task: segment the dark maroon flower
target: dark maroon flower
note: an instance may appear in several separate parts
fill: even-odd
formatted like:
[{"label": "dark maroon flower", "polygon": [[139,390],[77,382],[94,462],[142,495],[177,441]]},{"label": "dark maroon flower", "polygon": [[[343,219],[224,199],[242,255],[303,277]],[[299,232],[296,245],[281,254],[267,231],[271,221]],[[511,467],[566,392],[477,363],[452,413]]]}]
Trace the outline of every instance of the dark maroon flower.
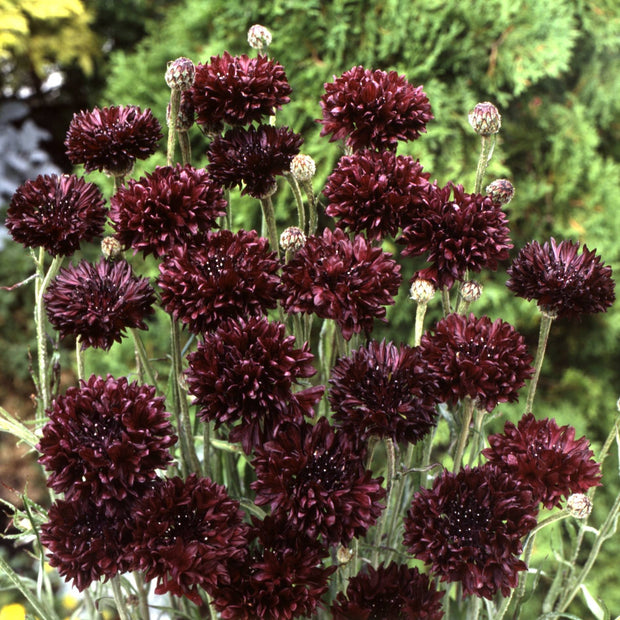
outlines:
[{"label": "dark maroon flower", "polygon": [[331,174],[323,191],[329,202],[326,208],[326,214],[335,218],[338,226],[354,233],[365,232],[369,239],[375,240],[390,236],[395,237],[401,225],[401,214],[415,212],[422,201],[427,199],[429,174],[422,172],[422,167],[419,162],[408,156],[397,156],[391,151],[359,151],[350,156],[345,156],[340,159],[336,168]]},{"label": "dark maroon flower", "polygon": [[334,620],[397,620],[441,620],[444,616],[441,603],[443,592],[437,591],[433,582],[416,568],[412,568],[392,562],[386,567],[382,562],[376,570],[372,565],[366,565],[360,573],[350,579],[345,594],[340,592],[331,608]]},{"label": "dark maroon flower", "polygon": [[249,552],[244,562],[233,562],[230,567],[231,581],[229,585],[216,588],[212,593],[213,604],[223,619],[236,620],[254,620],[258,618],[270,620],[286,620],[302,616],[307,617],[313,616],[316,608],[322,605],[321,598],[328,588],[328,579],[337,566],[324,567],[323,561],[329,553],[322,544],[294,529],[285,521],[267,517],[262,522],[252,517],[253,526],[249,538]]},{"label": "dark maroon flower", "polygon": [[199,417],[205,421],[215,420],[216,428],[227,424],[230,428],[229,441],[240,441],[245,452],[249,454],[253,448],[273,438],[280,424],[285,420],[301,422],[303,418],[314,414],[313,408],[320,399],[324,390],[323,385],[294,392],[293,387],[317,372],[312,365],[313,356],[306,342],[301,349],[295,348],[295,337],[286,335],[284,323],[271,323],[265,318],[253,317],[246,321],[242,319],[226,321],[213,332],[204,335],[204,341],[198,345],[198,350],[188,356],[189,367],[186,373],[189,393],[196,397]]},{"label": "dark maroon flower", "polygon": [[269,125],[259,125],[258,127],[236,128],[227,131],[224,136],[215,138],[210,146],[208,154],[209,160],[208,169],[213,180],[227,188],[244,186],[241,193],[261,199],[272,194],[276,185],[276,176],[288,172],[292,158],[298,153],[303,140],[301,136],[284,127],[277,128]]},{"label": "dark maroon flower", "polygon": [[156,151],[158,141],[162,138],[161,127],[149,108],[143,111],[136,105],[95,108],[91,111],[82,111],[74,115],[69,127],[65,142],[67,156],[73,164],[83,164],[87,173],[96,170],[119,176],[127,174],[132,168],[136,159],[146,159]]},{"label": "dark maroon flower", "polygon": [[147,279],[135,276],[129,263],[123,259],[117,262],[102,259],[94,265],[85,260],[61,270],[52,282],[44,296],[47,315],[51,323],[60,333],[62,337],[72,335],[80,338],[82,348],[93,347],[108,350],[115,341],[120,342],[127,328],[148,329],[143,319],[154,312],[152,305],[155,301],[155,294]]},{"label": "dark maroon flower", "polygon": [[147,580],[157,579],[156,594],[171,593],[178,596],[185,596],[199,605],[202,601],[197,588],[210,590],[219,584],[227,585],[231,578],[227,569],[228,563],[243,560],[247,552],[247,527],[243,522],[239,503],[228,496],[225,487],[216,484],[207,478],[200,478],[192,473],[186,480],[176,477],[164,480],[135,505],[133,513],[133,531],[132,554],[136,566],[143,571]]},{"label": "dark maroon flower", "polygon": [[557,242],[552,238],[541,246],[536,240],[523,247],[508,270],[509,279],[505,285],[518,296],[528,300],[535,299],[541,309],[553,313],[558,317],[573,317],[588,313],[596,313],[606,311],[612,304],[615,299],[614,286],[611,267],[604,265],[595,250],[590,251],[585,245],[579,255],[579,243],[568,241]]},{"label": "dark maroon flower", "polygon": [[439,381],[439,391],[441,400],[453,405],[467,396],[475,400],[477,406],[490,412],[499,402],[514,402],[518,400],[518,391],[533,373],[532,356],[528,353],[524,338],[508,323],[500,319],[493,322],[486,316],[476,318],[472,313],[468,317],[458,314],[451,314],[437,322],[433,334],[425,333],[421,340],[422,355],[430,370]]},{"label": "dark maroon flower", "polygon": [[221,188],[212,181],[205,170],[177,164],[176,166],[155,167],[154,172],[138,180],[131,180],[111,198],[110,216],[120,242],[126,247],[134,247],[134,252],[142,251],[144,255],[153,254],[160,257],[177,245],[197,239],[217,226],[217,218],[225,214],[227,204]]},{"label": "dark maroon flower", "polygon": [[70,387],[64,396],[57,397],[48,411],[49,421],[43,428],[39,449],[42,455],[38,461],[50,472],[47,485],[57,492],[64,492],[67,498],[87,498],[99,507],[109,500],[122,500],[142,493],[145,485],[154,479],[156,470],[167,466],[172,459],[168,450],[177,440],[165,409],[164,398],[155,396],[155,387],[134,382],[130,383],[123,377],[116,379],[109,374],[105,379],[94,375],[86,381],[81,381],[79,387]]},{"label": "dark maroon flower", "polygon": [[404,544],[415,557],[425,562],[434,574],[440,577],[442,582],[460,581],[465,595],[474,595],[490,599],[499,589],[504,597],[518,584],[518,572],[527,569],[526,564],[518,558],[523,550],[521,540],[536,525],[537,509],[530,490],[507,474],[489,466],[471,468],[467,467],[456,473],[445,471],[435,480],[431,489],[422,489],[416,493],[405,519]]},{"label": "dark maroon flower", "polygon": [[433,117],[429,101],[421,86],[415,87],[408,83],[404,76],[400,76],[394,71],[369,70],[357,65],[332,82],[324,84],[325,92],[320,101],[323,118],[318,121],[323,125],[321,136],[332,134],[330,141],[346,139],[346,144],[354,150],[369,148],[380,150],[395,150],[399,141],[416,140],[426,129],[426,125]]},{"label": "dark maroon flower", "polygon": [[161,273],[159,281],[163,306],[174,318],[186,324],[191,332],[199,334],[213,330],[225,319],[265,315],[268,310],[277,306],[279,278],[278,273],[280,265],[275,253],[269,250],[268,240],[260,237],[256,231],[239,231],[236,235],[226,229],[208,234],[199,246],[178,247],[173,250],[159,268]]},{"label": "dark maroon flower", "polygon": [[403,231],[399,241],[406,245],[402,255],[426,255],[426,260],[432,265],[419,277],[431,281],[438,287],[451,287],[455,280],[462,280],[468,272],[479,272],[483,269],[497,270],[498,261],[507,260],[511,247],[507,218],[500,205],[494,204],[490,197],[479,194],[464,193],[462,185],[449,184],[444,187],[431,186],[429,199],[418,210],[403,215],[402,222]]},{"label": "dark maroon flower", "polygon": [[391,343],[371,341],[367,346],[363,346],[352,352],[350,356],[338,359],[331,373],[329,397],[335,423],[346,432],[363,442],[370,436],[389,437],[396,442],[406,442],[415,443],[430,431],[436,420],[434,378],[427,368],[419,349]]},{"label": "dark maroon flower", "polygon": [[367,335],[372,331],[374,318],[384,319],[386,311],[384,306],[393,304],[401,282],[400,265],[393,260],[390,254],[374,246],[362,236],[357,234],[352,242],[340,228],[333,232],[326,228],[321,236],[309,236],[305,244],[283,268],[282,275],[283,307],[289,313],[313,313],[322,318],[334,319],[340,327],[344,338],[349,341],[353,333],[364,331]]},{"label": "dark maroon flower", "polygon": [[253,122],[260,122],[264,118],[274,115],[277,110],[290,101],[291,88],[282,65],[264,55],[251,58],[247,55],[231,56],[227,51],[221,56],[212,56],[208,64],[199,64],[196,68],[196,73],[191,95],[197,115],[196,122],[211,132],[220,131],[224,124],[233,125],[247,125]]},{"label": "dark maroon flower", "polygon": [[93,240],[102,236],[107,215],[104,200],[97,186],[74,175],[40,175],[34,180],[28,181],[18,188],[14,194],[7,212],[6,225],[14,240],[29,248],[43,247],[51,256],[69,256],[79,249],[81,242]]},{"label": "dark maroon flower", "polygon": [[41,542],[48,550],[50,565],[58,569],[60,575],[67,580],[73,579],[75,587],[81,591],[88,587],[92,582],[103,578],[107,579],[132,569],[132,565],[127,551],[131,543],[131,535],[128,505],[117,504],[114,510],[104,510],[90,501],[87,497],[68,500],[56,500],[48,510],[48,521],[41,526]]},{"label": "dark maroon flower", "polygon": [[536,420],[531,412],[522,417],[517,426],[507,420],[503,433],[491,435],[488,439],[490,447],[483,450],[482,454],[493,464],[532,489],[535,500],[539,501],[548,509],[559,506],[562,497],[566,498],[573,493],[585,493],[590,487],[600,485],[601,474],[600,465],[593,458],[594,453],[589,447],[589,443],[585,436],[575,441],[575,428],[571,426],[559,427],[554,419]]},{"label": "dark maroon flower", "polygon": [[254,449],[256,456],[252,463],[256,471],[257,479],[251,486],[257,493],[255,501],[258,506],[269,504],[273,515],[286,521],[295,529],[305,533],[310,538],[321,536],[325,544],[337,543],[347,545],[355,536],[363,536],[376,521],[384,507],[380,502],[385,497],[386,491],[381,485],[383,478],[373,479],[370,471],[365,469],[362,452],[355,447],[352,439],[344,433],[334,431],[325,417],[321,418],[315,425],[286,423],[282,424],[274,439]]}]

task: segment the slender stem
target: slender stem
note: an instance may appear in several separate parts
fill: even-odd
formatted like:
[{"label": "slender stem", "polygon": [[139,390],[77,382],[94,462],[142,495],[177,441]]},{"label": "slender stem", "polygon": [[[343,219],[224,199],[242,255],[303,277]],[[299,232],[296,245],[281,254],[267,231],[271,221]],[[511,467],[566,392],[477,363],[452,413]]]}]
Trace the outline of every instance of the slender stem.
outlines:
[{"label": "slender stem", "polygon": [[134,346],[137,356],[140,361],[140,366],[145,374],[150,385],[156,387],[157,391],[160,391],[157,385],[157,382],[152,368],[143,342],[136,328],[130,328],[131,335],[134,342]]},{"label": "slender stem", "polygon": [[453,471],[456,472],[460,469],[464,452],[469,434],[469,428],[472,420],[474,408],[474,402],[470,397],[466,397],[463,401],[463,406],[462,423],[454,458],[454,464]]},{"label": "slender stem", "polygon": [[181,93],[180,89],[173,88],[171,91],[170,102],[170,106],[168,120],[167,160],[167,165],[172,167],[174,160],[174,156],[176,133],[176,122],[179,112]]},{"label": "slender stem", "polygon": [[543,362],[547,344],[551,325],[555,317],[547,312],[541,312],[541,318],[538,346],[534,363],[534,373],[530,382],[528,392],[525,410],[526,413],[531,412],[538,382]]},{"label": "slender stem", "polygon": [[82,349],[82,342],[79,336],[76,339],[75,348],[76,346],[76,355],[77,375],[78,381],[84,379],[84,352]]},{"label": "slender stem", "polygon": [[271,197],[260,198],[263,215],[272,252],[275,251],[279,259],[279,242],[276,225],[275,214]]},{"label": "slender stem", "polygon": [[189,137],[188,131],[178,131],[178,137],[181,153],[182,164],[185,165],[190,164],[192,155],[191,150],[191,143]]},{"label": "slender stem", "polygon": [[479,194],[481,190],[484,176],[489,162],[492,156],[495,144],[496,136],[493,134],[489,136],[481,136],[481,149],[476,171],[476,176],[475,180],[474,193]]},{"label": "slender stem", "polygon": [[130,620],[130,616],[126,606],[126,603],[118,575],[110,579],[112,587],[114,599],[119,616],[120,620]]},{"label": "slender stem", "polygon": [[444,286],[442,289],[442,299],[443,311],[444,317],[451,313],[452,309],[451,308],[450,296],[448,287]]},{"label": "slender stem", "polygon": [[296,201],[298,217],[298,226],[301,230],[305,232],[305,213],[303,201],[299,185],[296,178],[290,173],[285,173],[284,175],[286,179],[289,183],[293,192]]},{"label": "slender stem", "polygon": [[414,327],[414,331],[413,346],[419,346],[424,328],[424,320],[428,305],[427,303],[417,303],[416,309],[416,313]]},{"label": "slender stem", "polygon": [[469,465],[472,466],[475,459],[479,456],[480,448],[482,441],[482,429],[485,412],[485,410],[481,408],[475,408],[474,413],[474,427],[473,442],[471,448],[469,459]]},{"label": "slender stem", "polygon": [[134,577],[136,582],[138,595],[138,604],[140,616],[140,620],[150,620],[150,613],[148,601],[148,588],[145,583],[144,576],[141,572],[135,572]]},{"label": "slender stem", "polygon": [[374,562],[375,567],[379,565],[380,551],[382,544],[382,540],[389,515],[395,508],[390,506],[393,497],[392,488],[392,482],[394,478],[395,466],[395,450],[394,443],[391,438],[385,438],[385,444],[387,459],[387,478],[386,487],[387,491],[386,502],[386,506],[379,518],[376,528],[374,544]]},{"label": "slender stem", "polygon": [[301,185],[307,197],[309,208],[309,219],[308,234],[312,235],[316,232],[318,221],[318,204],[313,190],[311,180],[301,182]]}]

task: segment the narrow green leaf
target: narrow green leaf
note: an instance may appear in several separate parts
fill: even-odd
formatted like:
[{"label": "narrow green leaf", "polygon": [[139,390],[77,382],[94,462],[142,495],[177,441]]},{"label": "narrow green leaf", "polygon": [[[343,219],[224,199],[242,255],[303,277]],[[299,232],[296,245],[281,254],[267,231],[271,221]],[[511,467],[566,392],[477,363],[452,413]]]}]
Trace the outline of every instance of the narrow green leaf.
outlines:
[{"label": "narrow green leaf", "polygon": [[39,440],[37,436],[21,422],[16,419],[8,412],[4,408],[0,407],[0,431],[8,432],[23,441],[32,448],[35,450]]}]

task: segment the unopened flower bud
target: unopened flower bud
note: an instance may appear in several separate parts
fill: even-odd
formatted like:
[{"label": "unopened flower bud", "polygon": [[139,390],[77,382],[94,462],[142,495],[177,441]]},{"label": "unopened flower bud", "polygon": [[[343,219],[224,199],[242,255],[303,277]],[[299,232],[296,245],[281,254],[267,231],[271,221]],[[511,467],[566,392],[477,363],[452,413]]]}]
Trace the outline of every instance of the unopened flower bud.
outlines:
[{"label": "unopened flower bud", "polygon": [[261,51],[272,43],[272,36],[270,31],[262,25],[256,24],[248,29],[247,40],[251,48]]},{"label": "unopened flower bud", "polygon": [[168,62],[165,78],[166,84],[172,89],[183,91],[189,90],[193,86],[195,75],[195,64],[189,59],[184,57],[180,57],[175,60]]},{"label": "unopened flower bud", "polygon": [[501,116],[497,108],[491,102],[483,102],[477,104],[469,114],[468,118],[470,124],[476,133],[482,136],[487,136],[498,133],[501,126]]},{"label": "unopened flower bud", "polygon": [[477,301],[481,297],[483,289],[482,285],[475,281],[471,280],[463,283],[461,287],[461,296],[465,302],[470,303]]},{"label": "unopened flower bud", "polygon": [[513,198],[515,191],[513,184],[508,179],[498,179],[490,183],[486,188],[486,192],[495,204],[501,205],[508,204]]},{"label": "unopened flower bud", "polygon": [[343,546],[339,546],[337,550],[336,555],[338,561],[340,565],[348,564],[354,556],[354,550],[350,549]]},{"label": "unopened flower bud", "polygon": [[587,495],[580,493],[574,493],[569,496],[567,500],[566,507],[570,514],[575,518],[580,519],[584,519],[588,517],[592,510],[592,501]]},{"label": "unopened flower bud", "polygon": [[288,228],[283,231],[280,237],[280,246],[285,252],[288,251],[296,252],[306,243],[306,236],[300,228],[294,226]]},{"label": "unopened flower bud", "polygon": [[111,236],[107,236],[102,239],[101,244],[101,249],[102,253],[106,259],[110,259],[114,260],[120,257],[122,252],[122,248],[121,244],[117,238]]},{"label": "unopened flower bud", "polygon": [[417,280],[412,283],[410,290],[410,298],[420,304],[426,304],[434,297],[436,290],[432,283],[426,280]]},{"label": "unopened flower bud", "polygon": [[302,182],[311,180],[315,174],[316,170],[316,165],[314,161],[310,156],[303,154],[298,154],[291,160],[290,169],[291,173],[295,178],[298,181]]}]

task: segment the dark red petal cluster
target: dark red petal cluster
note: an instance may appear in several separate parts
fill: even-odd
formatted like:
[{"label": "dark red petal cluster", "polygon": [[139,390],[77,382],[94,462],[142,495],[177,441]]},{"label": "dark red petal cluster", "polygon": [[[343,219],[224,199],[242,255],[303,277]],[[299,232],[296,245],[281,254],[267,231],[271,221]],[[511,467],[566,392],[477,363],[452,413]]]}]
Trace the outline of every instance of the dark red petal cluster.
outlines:
[{"label": "dark red petal cluster", "polygon": [[50,284],[44,296],[47,315],[51,324],[59,331],[62,338],[70,335],[79,337],[83,348],[92,347],[108,350],[115,341],[120,342],[127,328],[148,329],[143,319],[154,312],[152,306],[155,301],[155,294],[147,279],[135,276],[129,263],[123,259],[117,262],[102,259],[94,265],[82,259],[77,265],[63,269]]},{"label": "dark red petal cluster", "polygon": [[533,373],[531,365],[533,358],[527,351],[525,340],[510,324],[499,319],[493,322],[486,316],[477,318],[473,315],[451,314],[437,322],[433,334],[425,333],[422,337],[421,344],[422,354],[430,370],[439,382],[439,396],[442,401],[453,405],[467,396],[476,401],[477,406],[490,412],[499,402],[514,402],[518,400],[518,391]]},{"label": "dark red petal cluster", "polygon": [[419,204],[428,199],[429,174],[424,172],[419,162],[408,156],[397,156],[391,151],[378,152],[365,150],[341,158],[336,168],[331,174],[323,191],[329,202],[326,208],[326,214],[335,218],[338,226],[354,233],[365,232],[368,239],[377,240],[389,236],[395,237],[400,228],[402,214],[417,212]]},{"label": "dark red petal cluster", "polygon": [[131,170],[136,159],[146,159],[156,151],[158,141],[162,138],[161,125],[149,109],[143,111],[136,105],[95,108],[91,111],[84,111],[74,114],[67,133],[65,143],[69,160],[75,165],[83,164],[87,172],[97,170],[116,175],[125,175]]},{"label": "dark red petal cluster", "polygon": [[240,319],[223,322],[215,331],[204,335],[204,340],[188,358],[189,366],[186,372],[188,390],[198,406],[198,416],[205,421],[215,421],[216,428],[224,424],[230,427],[229,441],[239,441],[248,455],[254,448],[273,438],[281,423],[287,420],[301,423],[305,416],[314,415],[313,408],[320,399],[324,390],[323,385],[294,392],[295,385],[317,373],[312,364],[314,358],[307,343],[300,349],[295,347],[295,336],[287,336],[284,324],[270,322],[265,318],[251,317],[247,321]]},{"label": "dark red petal cluster", "polygon": [[416,140],[426,129],[426,125],[433,117],[429,101],[421,86],[415,87],[408,83],[404,76],[400,76],[394,71],[370,70],[360,66],[355,66],[330,83],[324,85],[325,93],[321,98],[322,118],[318,121],[323,125],[321,136],[331,134],[330,141],[342,139],[355,151],[362,149],[395,150],[399,141]]},{"label": "dark red petal cluster", "polygon": [[333,430],[326,418],[321,418],[314,426],[307,423],[297,424],[282,424],[275,438],[256,448],[253,463],[258,478],[251,486],[257,493],[255,502],[258,506],[269,504],[273,515],[286,521],[295,529],[312,538],[320,536],[325,544],[348,544],[355,536],[363,536],[376,521],[384,507],[380,502],[386,495],[385,489],[381,486],[382,478],[374,479],[370,471],[365,469],[362,455],[348,435]]},{"label": "dark red petal cluster", "polygon": [[177,245],[196,241],[212,229],[217,227],[217,218],[225,214],[227,204],[221,188],[212,181],[205,170],[178,164],[174,166],[156,167],[153,172],[138,180],[131,180],[111,198],[110,216],[118,239],[124,247],[131,247],[136,251],[161,257]]},{"label": "dark red petal cluster", "polygon": [[287,620],[299,617],[312,617],[316,609],[322,605],[321,598],[328,588],[328,579],[337,566],[324,567],[323,561],[329,554],[322,544],[294,529],[285,521],[267,517],[262,522],[252,517],[253,526],[249,538],[249,552],[244,562],[232,562],[230,568],[231,580],[230,585],[216,588],[212,593],[213,604],[223,619],[232,620],[254,620],[258,618],[269,620]]},{"label": "dark red petal cluster", "polygon": [[176,477],[164,480],[134,506],[132,554],[135,565],[143,571],[147,580],[157,579],[156,594],[171,593],[178,596],[186,596],[198,605],[202,602],[197,588],[209,591],[220,584],[227,585],[232,580],[227,568],[230,562],[242,562],[247,552],[247,527],[243,522],[239,503],[228,496],[225,487],[216,484],[207,478],[201,478],[192,473],[186,480]]},{"label": "dark red petal cluster", "polygon": [[366,565],[360,573],[350,579],[345,594],[340,592],[331,608],[334,620],[382,620],[391,619],[414,620],[441,620],[444,616],[441,601],[444,592],[437,591],[433,582],[416,568],[392,562],[386,567],[382,562],[376,569],[370,564]]},{"label": "dark red petal cluster", "polygon": [[535,299],[540,308],[561,317],[573,317],[589,313],[605,312],[615,300],[614,284],[611,267],[604,265],[595,250],[590,251],[585,244],[581,253],[579,253],[580,244],[572,241],[557,242],[552,238],[541,246],[536,240],[523,247],[508,270],[509,279],[505,285],[518,296],[528,300]]},{"label": "dark red petal cluster", "polygon": [[73,579],[75,588],[81,591],[88,587],[93,581],[97,581],[103,577],[107,579],[132,569],[132,564],[127,552],[131,544],[131,531],[128,525],[128,510],[121,510],[120,502],[113,511],[100,509],[86,497],[67,500],[56,500],[48,510],[48,521],[41,526],[41,543],[48,549],[49,563],[67,580]]},{"label": "dark red petal cluster", "polygon": [[210,146],[208,154],[209,159],[208,170],[214,181],[227,188],[243,187],[241,194],[248,194],[256,198],[261,198],[271,195],[276,185],[276,177],[288,171],[293,157],[298,154],[304,138],[285,127],[276,127],[269,125],[259,125],[258,127],[234,128],[226,132],[225,136],[215,138]]},{"label": "dark red petal cluster", "polygon": [[428,369],[419,349],[387,342],[371,341],[368,345],[360,347],[349,356],[338,359],[331,373],[329,397],[335,423],[344,431],[363,442],[371,436],[390,437],[393,441],[415,443],[431,430],[436,421],[435,398],[436,388],[433,375]]},{"label": "dark red petal cluster", "polygon": [[168,449],[175,444],[177,439],[165,408],[164,397],[155,397],[155,387],[134,382],[129,383],[125,377],[116,379],[109,375],[105,378],[93,375],[87,381],[81,380],[79,387],[70,387],[64,396],[57,397],[48,411],[49,421],[43,428],[38,448],[42,454],[39,461],[49,473],[47,485],[57,492],[64,492],[67,499],[86,499],[101,507],[111,500],[122,500],[142,494],[145,485],[154,479],[156,470],[166,467],[172,460]]},{"label": "dark red petal cluster", "polygon": [[7,212],[6,226],[14,240],[29,248],[43,247],[51,256],[69,256],[79,249],[81,242],[93,240],[102,236],[107,215],[104,200],[97,186],[74,175],[40,175],[34,180],[28,181],[18,188],[14,194]]},{"label": "dark red petal cluster", "polygon": [[268,241],[255,231],[240,231],[234,234],[226,229],[207,234],[200,246],[184,246],[175,248],[160,266],[159,284],[163,306],[174,318],[183,322],[191,332],[199,334],[216,329],[221,322],[229,318],[246,318],[252,316],[261,316],[277,305],[280,263],[274,252],[270,251]]},{"label": "dark red petal cluster", "polygon": [[191,97],[196,113],[196,122],[210,132],[220,132],[224,125],[245,125],[262,120],[272,115],[285,104],[290,101],[291,88],[282,65],[264,55],[251,58],[247,55],[233,56],[226,52],[221,56],[212,56],[208,64],[199,64],[196,68],[196,73],[191,93]]},{"label": "dark red petal cluster", "polygon": [[503,433],[491,435],[488,439],[490,447],[483,450],[482,454],[488,459],[490,464],[495,465],[531,489],[536,500],[541,502],[548,509],[559,506],[562,498],[574,493],[585,493],[590,487],[600,485],[601,474],[600,465],[593,458],[594,454],[585,436],[575,441],[575,428],[571,426],[558,426],[554,419],[536,420],[531,412],[522,417],[517,426],[510,422],[506,421]]},{"label": "dark red petal cluster", "polygon": [[391,258],[391,254],[373,246],[364,236],[358,234],[352,242],[340,228],[333,231],[326,228],[321,236],[309,236],[305,244],[283,268],[282,274],[283,308],[290,313],[313,313],[322,318],[333,319],[340,326],[344,339],[349,340],[353,334],[363,331],[368,335],[372,331],[374,318],[384,319],[386,313],[385,306],[393,304],[401,282],[400,265]]},{"label": "dark red petal cluster", "polygon": [[518,572],[528,568],[519,557],[522,551],[522,538],[536,525],[537,507],[529,488],[502,471],[487,465],[471,469],[467,467],[456,473],[446,471],[434,481],[432,488],[418,491],[405,518],[404,544],[413,555],[426,563],[434,574],[444,582],[460,581],[465,595],[473,595],[491,599],[499,589],[504,597],[518,584]]}]

